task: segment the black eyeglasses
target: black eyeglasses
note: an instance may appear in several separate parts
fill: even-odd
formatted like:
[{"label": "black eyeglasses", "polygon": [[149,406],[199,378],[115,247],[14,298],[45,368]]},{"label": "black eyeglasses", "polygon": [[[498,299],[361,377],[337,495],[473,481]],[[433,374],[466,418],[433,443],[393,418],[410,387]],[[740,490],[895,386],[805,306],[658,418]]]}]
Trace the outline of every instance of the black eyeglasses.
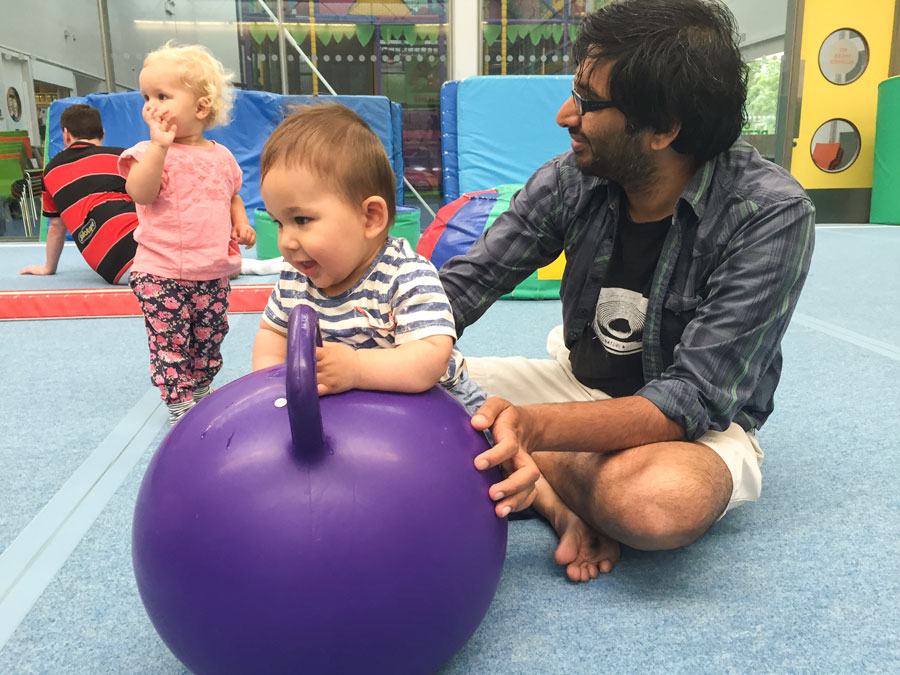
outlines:
[{"label": "black eyeglasses", "polygon": [[572,90],[572,96],[579,114],[581,116],[589,112],[602,110],[615,107],[615,103],[610,100],[587,100],[580,97],[573,87]]}]

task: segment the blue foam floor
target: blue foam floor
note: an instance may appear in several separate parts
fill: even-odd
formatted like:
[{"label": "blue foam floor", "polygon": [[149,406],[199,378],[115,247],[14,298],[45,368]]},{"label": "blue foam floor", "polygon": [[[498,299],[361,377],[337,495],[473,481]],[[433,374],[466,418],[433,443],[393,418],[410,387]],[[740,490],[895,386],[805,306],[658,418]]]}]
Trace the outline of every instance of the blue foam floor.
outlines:
[{"label": "blue foam floor", "polygon": [[[149,386],[149,367],[141,341],[146,340],[142,319],[0,322],[4,353],[14,357],[2,364],[5,395],[0,398],[0,418],[6,421],[0,441],[0,503],[0,549],[4,549],[38,511],[135,403]],[[114,364],[114,369],[97,370],[103,363]]]},{"label": "blue foam floor", "polygon": [[[785,366],[774,414],[759,435],[765,451],[763,498],[726,516],[699,542],[678,551],[646,553],[627,549],[613,573],[586,585],[570,584],[551,559],[556,537],[541,520],[512,522],[501,586],[487,615],[468,645],[441,671],[445,673],[583,673],[896,672],[900,657],[900,497],[896,488],[900,481],[900,332],[897,328],[900,229],[819,229],[813,271],[795,321],[784,340]],[[0,550],[7,545],[147,390],[146,351],[139,319],[0,323],[4,344],[16,346],[16,357],[3,364],[5,432],[0,440]],[[151,452],[147,449],[0,652],[0,673],[184,673],[157,637],[142,608],[130,565],[130,522],[136,494]],[[465,355],[543,355],[546,331],[560,319],[558,302],[502,302],[466,332],[460,344]],[[218,385],[246,373],[257,316],[237,315],[225,345],[225,367]],[[94,345],[72,358],[72,344]]]},{"label": "blue foam floor", "polygon": [[821,226],[817,229],[816,246],[808,282],[796,311],[830,323],[835,326],[863,334],[870,338],[891,342],[896,346],[900,335],[900,284],[898,280],[898,255],[897,244],[900,227],[853,227]]}]

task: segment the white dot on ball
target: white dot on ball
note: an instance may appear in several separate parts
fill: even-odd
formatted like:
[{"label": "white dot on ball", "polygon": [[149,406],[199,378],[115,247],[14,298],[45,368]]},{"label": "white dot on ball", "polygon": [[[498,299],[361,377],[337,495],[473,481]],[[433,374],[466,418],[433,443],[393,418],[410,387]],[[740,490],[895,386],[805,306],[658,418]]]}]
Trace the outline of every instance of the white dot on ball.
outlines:
[{"label": "white dot on ball", "polygon": [[287,399],[282,397],[275,400],[274,405],[278,408],[282,408],[286,406],[287,404]]}]

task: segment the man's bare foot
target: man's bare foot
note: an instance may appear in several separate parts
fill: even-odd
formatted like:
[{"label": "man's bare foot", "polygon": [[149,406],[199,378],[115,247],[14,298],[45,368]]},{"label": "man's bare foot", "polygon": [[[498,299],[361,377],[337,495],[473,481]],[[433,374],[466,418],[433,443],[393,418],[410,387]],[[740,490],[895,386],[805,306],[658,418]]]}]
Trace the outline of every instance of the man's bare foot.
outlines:
[{"label": "man's bare foot", "polygon": [[560,538],[554,557],[556,563],[566,566],[566,573],[569,579],[576,582],[584,582],[596,578],[598,574],[610,572],[620,556],[620,546],[618,542],[593,530],[571,510],[566,509],[569,513],[552,522],[553,526]]},{"label": "man's bare foot", "polygon": [[618,542],[592,529],[561,500],[545,478],[540,477],[535,485],[537,494],[534,504],[538,511],[546,517],[561,539],[553,556],[557,563],[566,567],[566,572],[569,579],[576,582],[585,582],[595,578],[600,574],[610,572],[620,556],[620,547]]}]

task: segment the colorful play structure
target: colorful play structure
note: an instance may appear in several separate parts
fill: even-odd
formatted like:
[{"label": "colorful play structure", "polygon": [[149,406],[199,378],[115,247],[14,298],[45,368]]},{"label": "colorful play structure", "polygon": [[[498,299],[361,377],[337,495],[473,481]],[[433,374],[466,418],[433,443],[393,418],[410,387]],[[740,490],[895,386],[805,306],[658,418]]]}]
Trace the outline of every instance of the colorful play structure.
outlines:
[{"label": "colorful play structure", "polygon": [[[441,90],[441,137],[445,205],[422,235],[417,250],[439,267],[452,256],[464,253],[481,234],[508,205],[511,197],[544,162],[568,149],[570,140],[566,130],[551,124],[557,110],[571,92],[572,76],[477,76],[460,81],[445,82]],[[565,261],[561,255],[555,262],[535,272],[504,297],[508,299],[557,299]],[[517,110],[515,115],[504,114],[509,110]]]},{"label": "colorful play structure", "polygon": [[[498,186],[489,190],[465,193],[440,209],[431,225],[423,232],[416,248],[417,252],[430,260],[438,268],[451,257],[465,253],[480,235],[492,225],[495,219],[508,208],[510,199],[522,187],[521,183]],[[531,274],[512,291],[502,297],[506,299],[558,299],[565,258],[562,254],[557,260]]]},{"label": "colorful play structure", "polygon": [[900,224],[900,199],[897,188],[900,182],[900,157],[896,124],[900,107],[900,82],[895,78],[887,79],[891,71],[894,0],[872,0],[851,4],[837,0],[817,0],[805,3],[802,18],[802,30],[796,41],[792,64],[799,95],[799,116],[788,115],[785,123],[794,143],[782,162],[800,182],[817,205],[817,222]]}]

